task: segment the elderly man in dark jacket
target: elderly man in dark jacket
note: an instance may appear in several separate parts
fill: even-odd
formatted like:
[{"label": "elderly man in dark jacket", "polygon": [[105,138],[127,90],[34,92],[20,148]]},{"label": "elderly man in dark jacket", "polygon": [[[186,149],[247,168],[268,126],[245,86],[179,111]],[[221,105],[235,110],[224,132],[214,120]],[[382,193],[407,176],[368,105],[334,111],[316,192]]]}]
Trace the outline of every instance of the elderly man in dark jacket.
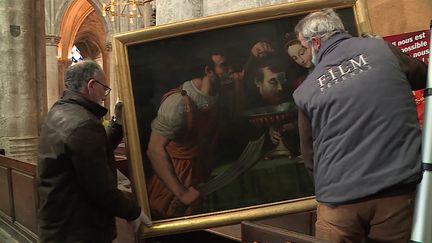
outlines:
[{"label": "elderly man in dark jacket", "polygon": [[334,242],[407,242],[410,235],[416,185],[421,179],[421,165],[420,161],[421,133],[411,89],[425,88],[427,69],[425,64],[402,53],[382,40],[374,38],[357,38],[347,34],[340,18],[331,9],[312,13],[299,22],[296,28],[299,39],[305,47],[311,48],[315,69],[293,94],[295,101],[299,108],[299,123],[302,153],[306,164],[314,173],[316,197],[318,201],[316,231],[316,237]]},{"label": "elderly man in dark jacket", "polygon": [[65,74],[65,81],[66,90],[62,98],[53,105],[42,128],[40,139],[38,174],[38,186],[40,197],[39,222],[39,242],[112,242],[116,235],[115,224],[115,216],[131,221],[135,231],[142,222],[149,226],[152,222],[145,215],[134,200],[121,191],[117,189],[117,182],[113,151],[122,140],[122,126],[112,120],[106,131],[101,123],[101,119],[108,111],[100,104],[109,93],[110,89],[107,85],[106,77],[98,64],[92,61],[85,61],[69,67]]}]

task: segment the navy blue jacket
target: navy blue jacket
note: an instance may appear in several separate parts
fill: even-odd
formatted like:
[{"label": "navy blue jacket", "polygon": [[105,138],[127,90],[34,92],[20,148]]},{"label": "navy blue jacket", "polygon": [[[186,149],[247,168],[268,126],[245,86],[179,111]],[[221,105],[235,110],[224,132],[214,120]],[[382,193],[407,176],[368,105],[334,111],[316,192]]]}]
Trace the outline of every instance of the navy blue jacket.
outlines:
[{"label": "navy blue jacket", "polygon": [[421,165],[420,158],[421,134],[414,100],[411,89],[423,88],[426,80],[426,65],[395,50],[382,40],[373,38],[356,38],[346,34],[336,34],[324,43],[317,54],[318,63],[313,71],[294,93],[294,99],[299,108],[299,122],[302,150],[306,165],[313,171],[315,183],[316,197],[318,201],[330,204],[340,204],[350,202],[378,194],[396,186],[417,183],[421,178]]}]

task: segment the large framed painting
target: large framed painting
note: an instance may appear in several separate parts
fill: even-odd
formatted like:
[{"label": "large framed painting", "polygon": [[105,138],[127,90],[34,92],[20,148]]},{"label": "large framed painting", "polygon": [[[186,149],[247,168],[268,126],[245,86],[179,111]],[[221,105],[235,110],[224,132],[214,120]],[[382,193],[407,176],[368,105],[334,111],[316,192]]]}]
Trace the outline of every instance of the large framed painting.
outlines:
[{"label": "large framed painting", "polygon": [[230,13],[159,26],[114,36],[120,96],[125,105],[125,126],[134,192],[141,206],[152,218],[155,225],[149,228],[143,227],[140,234],[145,237],[157,236],[238,223],[242,221],[312,210],[315,206],[313,182],[303,163],[299,147],[297,111],[291,94],[307,75],[311,67],[310,52],[297,42],[294,30],[296,23],[308,13],[325,8],[334,8],[343,20],[347,30],[355,36],[370,29],[364,1],[346,0],[305,0],[295,2]]}]

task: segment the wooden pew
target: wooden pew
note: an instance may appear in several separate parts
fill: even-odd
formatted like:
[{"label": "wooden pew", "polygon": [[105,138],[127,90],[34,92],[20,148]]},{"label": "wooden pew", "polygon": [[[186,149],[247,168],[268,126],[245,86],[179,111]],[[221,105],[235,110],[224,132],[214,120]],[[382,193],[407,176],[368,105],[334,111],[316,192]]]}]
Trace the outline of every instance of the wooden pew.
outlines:
[{"label": "wooden pew", "polygon": [[22,161],[0,155],[0,227],[6,230],[14,238],[20,242],[37,242],[37,219],[38,197],[36,181],[36,164]]},{"label": "wooden pew", "polygon": [[[6,157],[0,154],[0,228],[4,229],[13,238],[20,242],[38,242],[37,210],[39,206],[39,195],[37,189],[36,175],[37,165],[33,163],[21,161],[8,157]],[[135,235],[125,220],[117,218],[117,226],[118,238],[115,242],[127,243],[135,241]]]}]

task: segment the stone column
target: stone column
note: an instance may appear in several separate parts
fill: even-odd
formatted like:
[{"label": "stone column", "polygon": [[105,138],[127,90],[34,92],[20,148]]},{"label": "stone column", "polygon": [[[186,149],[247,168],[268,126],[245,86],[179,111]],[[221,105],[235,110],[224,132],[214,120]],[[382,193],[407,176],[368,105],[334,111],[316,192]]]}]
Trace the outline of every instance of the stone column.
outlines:
[{"label": "stone column", "polygon": [[219,1],[209,0],[203,0],[203,16],[207,16],[229,12],[242,10],[246,9],[257,8],[276,4],[299,1],[297,0],[244,0],[240,1],[236,0],[223,0]]},{"label": "stone column", "polygon": [[105,61],[107,62],[104,66],[105,70],[104,70],[109,80],[109,85],[111,89],[110,96],[109,94],[109,98],[110,104],[109,102],[107,109],[108,107],[111,117],[114,113],[114,107],[118,97],[118,84],[116,72],[116,65],[114,55],[112,51],[113,50],[112,43],[113,42],[106,42],[105,46],[105,50],[106,56]]},{"label": "stone column", "polygon": [[48,35],[45,37],[46,41],[46,64],[47,86],[47,110],[58,100],[60,93],[59,75],[58,64],[58,45],[60,40],[60,36],[50,36]]},{"label": "stone column", "polygon": [[[20,1],[2,1],[0,8],[0,56],[3,57],[0,69],[0,147],[4,148],[7,156],[29,161],[36,161],[39,124],[42,114],[40,105],[45,104],[41,99],[44,93],[40,90],[45,88],[45,65],[44,56],[41,51],[42,45],[39,35],[45,36],[44,25],[40,23],[44,20],[44,9],[43,0],[24,0]],[[43,64],[43,71],[39,68]]]},{"label": "stone column", "polygon": [[143,25],[144,29],[146,27],[152,26],[152,12],[153,12],[151,3],[148,2],[144,4],[143,9]]},{"label": "stone column", "polygon": [[117,31],[115,32],[119,33],[126,32],[135,29],[134,24],[130,24],[129,22],[129,18],[123,17],[115,17],[115,23],[117,27]]},{"label": "stone column", "polygon": [[64,75],[66,70],[72,63],[72,61],[68,58],[60,58],[58,61],[58,84],[60,97],[63,92],[65,88],[64,85]]},{"label": "stone column", "polygon": [[155,1],[156,7],[156,25],[160,25],[163,24],[176,22],[189,19],[197,18],[202,16],[203,10],[203,0],[159,0]]}]

